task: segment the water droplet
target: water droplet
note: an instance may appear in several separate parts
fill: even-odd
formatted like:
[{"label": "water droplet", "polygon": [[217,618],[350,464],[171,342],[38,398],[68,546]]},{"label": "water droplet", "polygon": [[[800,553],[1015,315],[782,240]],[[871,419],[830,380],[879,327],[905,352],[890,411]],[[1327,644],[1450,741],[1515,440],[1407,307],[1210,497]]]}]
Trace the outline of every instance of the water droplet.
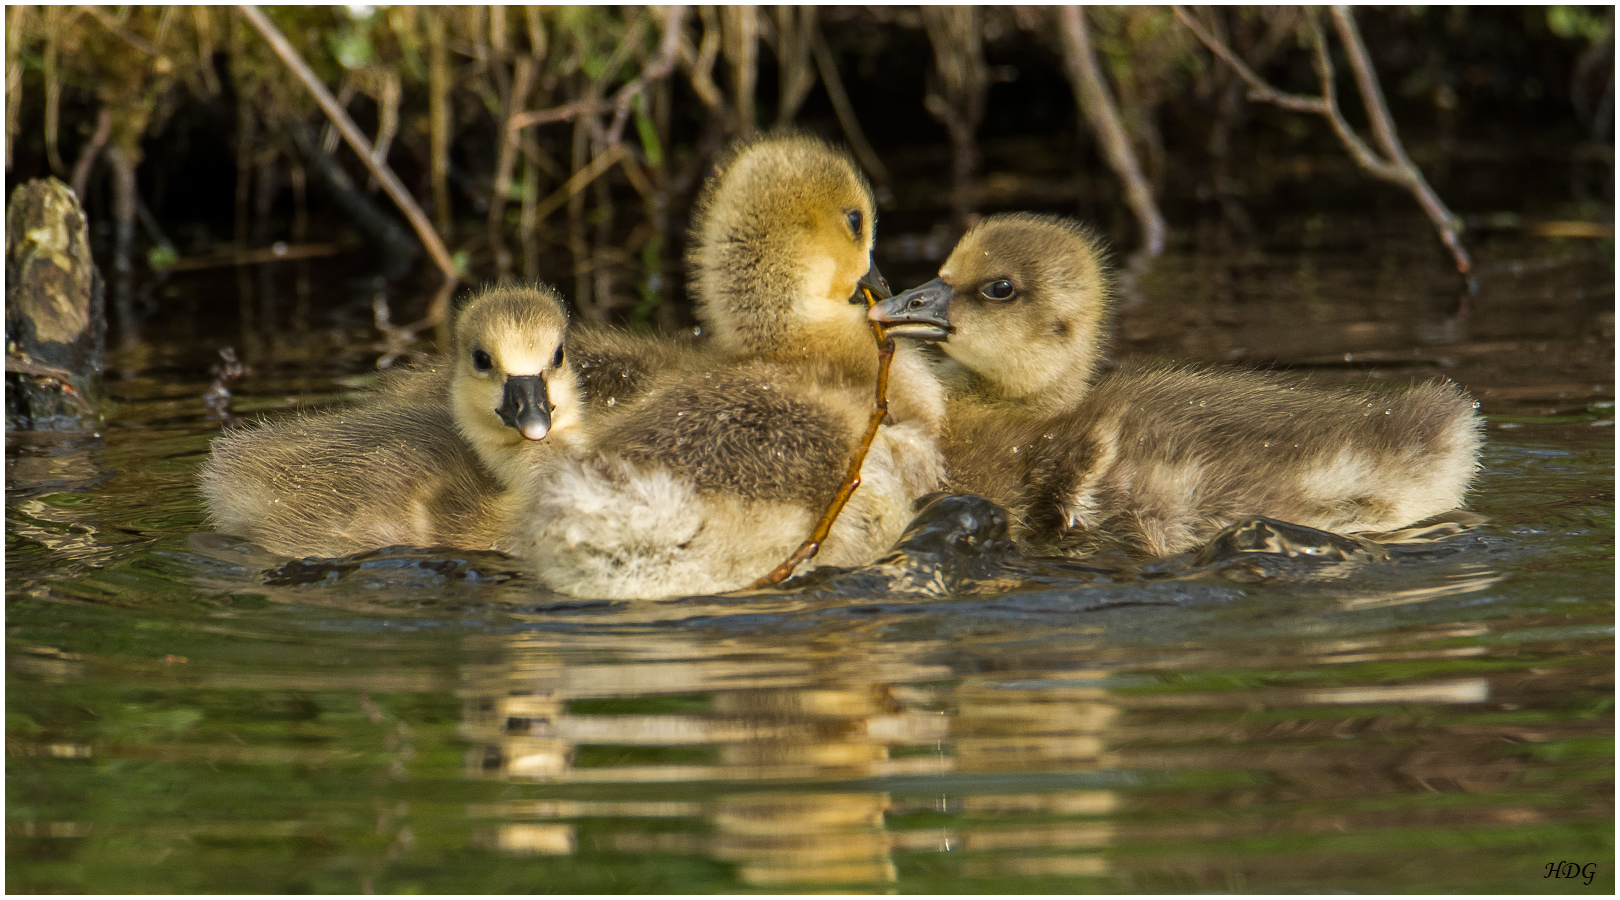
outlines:
[{"label": "water droplet", "polygon": [[1055,435],[1049,432],[1044,434],[1044,438],[1047,440],[1054,440]]},{"label": "water droplet", "polygon": [[1011,450],[1012,453],[1016,454],[1019,452],[1019,448],[1017,446],[1013,446]]},{"label": "water droplet", "polygon": [[612,407],[616,406],[616,397],[610,397],[607,402],[607,406]]},{"label": "water droplet", "polygon": [[1392,410],[1390,409],[1386,409],[1384,413],[1387,416],[1392,415]]},{"label": "water droplet", "polygon": [[1264,448],[1270,449],[1269,448],[1271,447],[1271,443],[1269,442],[1264,442]]},{"label": "water droplet", "polygon": [[684,417],[685,414],[684,411],[681,411],[677,412],[677,417]]},{"label": "water droplet", "polygon": [[1472,404],[1472,408],[1477,410],[1477,409],[1481,408],[1480,402],[1476,400]]},{"label": "water droplet", "polygon": [[1198,406],[1202,408],[1207,406],[1207,405],[1206,401],[1199,401]]}]

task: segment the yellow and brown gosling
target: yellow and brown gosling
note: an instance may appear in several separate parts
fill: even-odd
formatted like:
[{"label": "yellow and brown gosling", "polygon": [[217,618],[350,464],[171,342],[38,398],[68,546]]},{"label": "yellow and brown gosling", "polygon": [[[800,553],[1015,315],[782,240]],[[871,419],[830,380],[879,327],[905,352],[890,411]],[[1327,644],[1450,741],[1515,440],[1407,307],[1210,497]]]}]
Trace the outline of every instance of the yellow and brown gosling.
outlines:
[{"label": "yellow and brown gosling", "polygon": [[894,324],[899,334],[940,343],[950,400],[942,441],[952,490],[984,494],[1011,509],[1024,543],[1083,551],[1112,544],[1159,556],[1191,549],[1242,516],[1261,515],[1343,533],[1391,531],[1460,506],[1476,469],[1482,426],[1471,398],[1450,382],[1408,388],[1329,389],[1275,373],[1134,364],[1093,380],[1110,291],[1099,244],[1083,227],[1056,217],[1016,214],[989,217],[962,238],[935,280],[873,307],[872,318]]},{"label": "yellow and brown gosling", "polygon": [[[869,186],[849,158],[813,137],[786,136],[745,142],[730,153],[700,199],[692,232],[690,258],[696,301],[717,356],[713,367],[671,374],[638,400],[606,413],[591,427],[588,452],[535,473],[519,504],[525,512],[509,549],[534,561],[542,581],[570,594],[621,598],[710,593],[744,587],[773,568],[806,537],[840,482],[872,407],[877,355],[859,286],[879,280],[870,257],[876,213]],[[909,521],[915,499],[939,486],[942,461],[933,437],[944,411],[941,389],[914,346],[896,358],[890,388],[891,423],[882,427],[862,470],[862,482],[815,562],[842,565],[867,563],[887,549]]]},{"label": "yellow and brown gosling", "polygon": [[559,299],[548,287],[486,289],[470,299],[455,318],[451,353],[420,370],[390,375],[372,395],[344,408],[307,413],[230,432],[217,439],[201,474],[201,487],[214,526],[284,555],[334,557],[399,544],[490,550],[504,532],[503,491],[578,435],[585,404],[566,350],[567,315]]}]

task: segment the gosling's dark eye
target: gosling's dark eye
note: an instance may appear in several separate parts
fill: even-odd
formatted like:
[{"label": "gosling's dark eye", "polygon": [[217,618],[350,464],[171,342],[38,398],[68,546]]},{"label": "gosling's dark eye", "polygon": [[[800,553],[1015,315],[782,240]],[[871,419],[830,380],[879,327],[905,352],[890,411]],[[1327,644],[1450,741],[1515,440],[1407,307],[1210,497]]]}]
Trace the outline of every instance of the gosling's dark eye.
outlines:
[{"label": "gosling's dark eye", "polygon": [[996,301],[1005,301],[1010,300],[1016,295],[1016,291],[1010,280],[1000,279],[984,285],[981,289],[981,293],[985,298]]},{"label": "gosling's dark eye", "polygon": [[555,353],[551,364],[554,368],[559,366],[562,364],[564,357],[564,347],[560,344]]},{"label": "gosling's dark eye", "polygon": [[475,369],[481,372],[488,372],[492,367],[492,359],[485,351],[478,349],[472,353],[472,359]]},{"label": "gosling's dark eye", "polygon": [[860,238],[862,231],[862,224],[863,220],[861,212],[857,210],[850,210],[846,212],[846,220],[853,235]]}]

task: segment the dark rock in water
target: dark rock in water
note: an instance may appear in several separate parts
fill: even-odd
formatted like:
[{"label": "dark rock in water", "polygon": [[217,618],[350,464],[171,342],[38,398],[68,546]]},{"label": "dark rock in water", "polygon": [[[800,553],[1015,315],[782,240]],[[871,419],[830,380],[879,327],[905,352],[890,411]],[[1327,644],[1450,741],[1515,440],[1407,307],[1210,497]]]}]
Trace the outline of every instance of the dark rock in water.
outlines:
[{"label": "dark rock in water", "polygon": [[788,588],[811,589],[852,597],[901,593],[943,596],[961,591],[973,582],[994,578],[1004,567],[1020,558],[1008,532],[1008,511],[989,500],[975,495],[940,494],[924,505],[889,553],[871,565],[851,570],[822,570],[786,583]]},{"label": "dark rock in water", "polygon": [[1389,554],[1377,544],[1359,537],[1337,534],[1262,516],[1254,516],[1242,519],[1218,533],[1192,560],[1192,568],[1216,568],[1233,580],[1256,581],[1275,578],[1337,576],[1345,566],[1386,561]]},{"label": "dark rock in water", "polygon": [[97,431],[102,423],[98,408],[105,339],[105,316],[102,282],[91,257],[85,216],[70,188],[53,177],[28,181],[14,190],[6,209],[6,426],[8,430],[65,431]]}]

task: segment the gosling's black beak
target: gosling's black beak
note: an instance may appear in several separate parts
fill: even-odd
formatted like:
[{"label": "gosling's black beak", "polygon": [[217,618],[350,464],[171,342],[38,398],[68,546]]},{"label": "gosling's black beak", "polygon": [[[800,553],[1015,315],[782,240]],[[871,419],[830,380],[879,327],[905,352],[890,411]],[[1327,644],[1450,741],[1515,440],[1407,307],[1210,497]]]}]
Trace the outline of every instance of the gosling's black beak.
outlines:
[{"label": "gosling's black beak", "polygon": [[543,375],[508,376],[505,383],[501,405],[496,411],[504,423],[520,432],[526,439],[538,441],[546,437],[551,427],[551,410],[547,397],[546,383]]},{"label": "gosling's black beak", "polygon": [[884,325],[889,333],[918,340],[945,340],[954,330],[948,318],[948,307],[952,292],[950,287],[937,277],[932,281],[893,296],[872,306],[867,315],[870,321]]},{"label": "gosling's black beak", "polygon": [[892,296],[892,292],[888,283],[879,270],[874,260],[870,264],[869,269],[859,280],[855,291],[849,300],[851,304],[868,304],[868,292],[878,301],[884,300]]}]

